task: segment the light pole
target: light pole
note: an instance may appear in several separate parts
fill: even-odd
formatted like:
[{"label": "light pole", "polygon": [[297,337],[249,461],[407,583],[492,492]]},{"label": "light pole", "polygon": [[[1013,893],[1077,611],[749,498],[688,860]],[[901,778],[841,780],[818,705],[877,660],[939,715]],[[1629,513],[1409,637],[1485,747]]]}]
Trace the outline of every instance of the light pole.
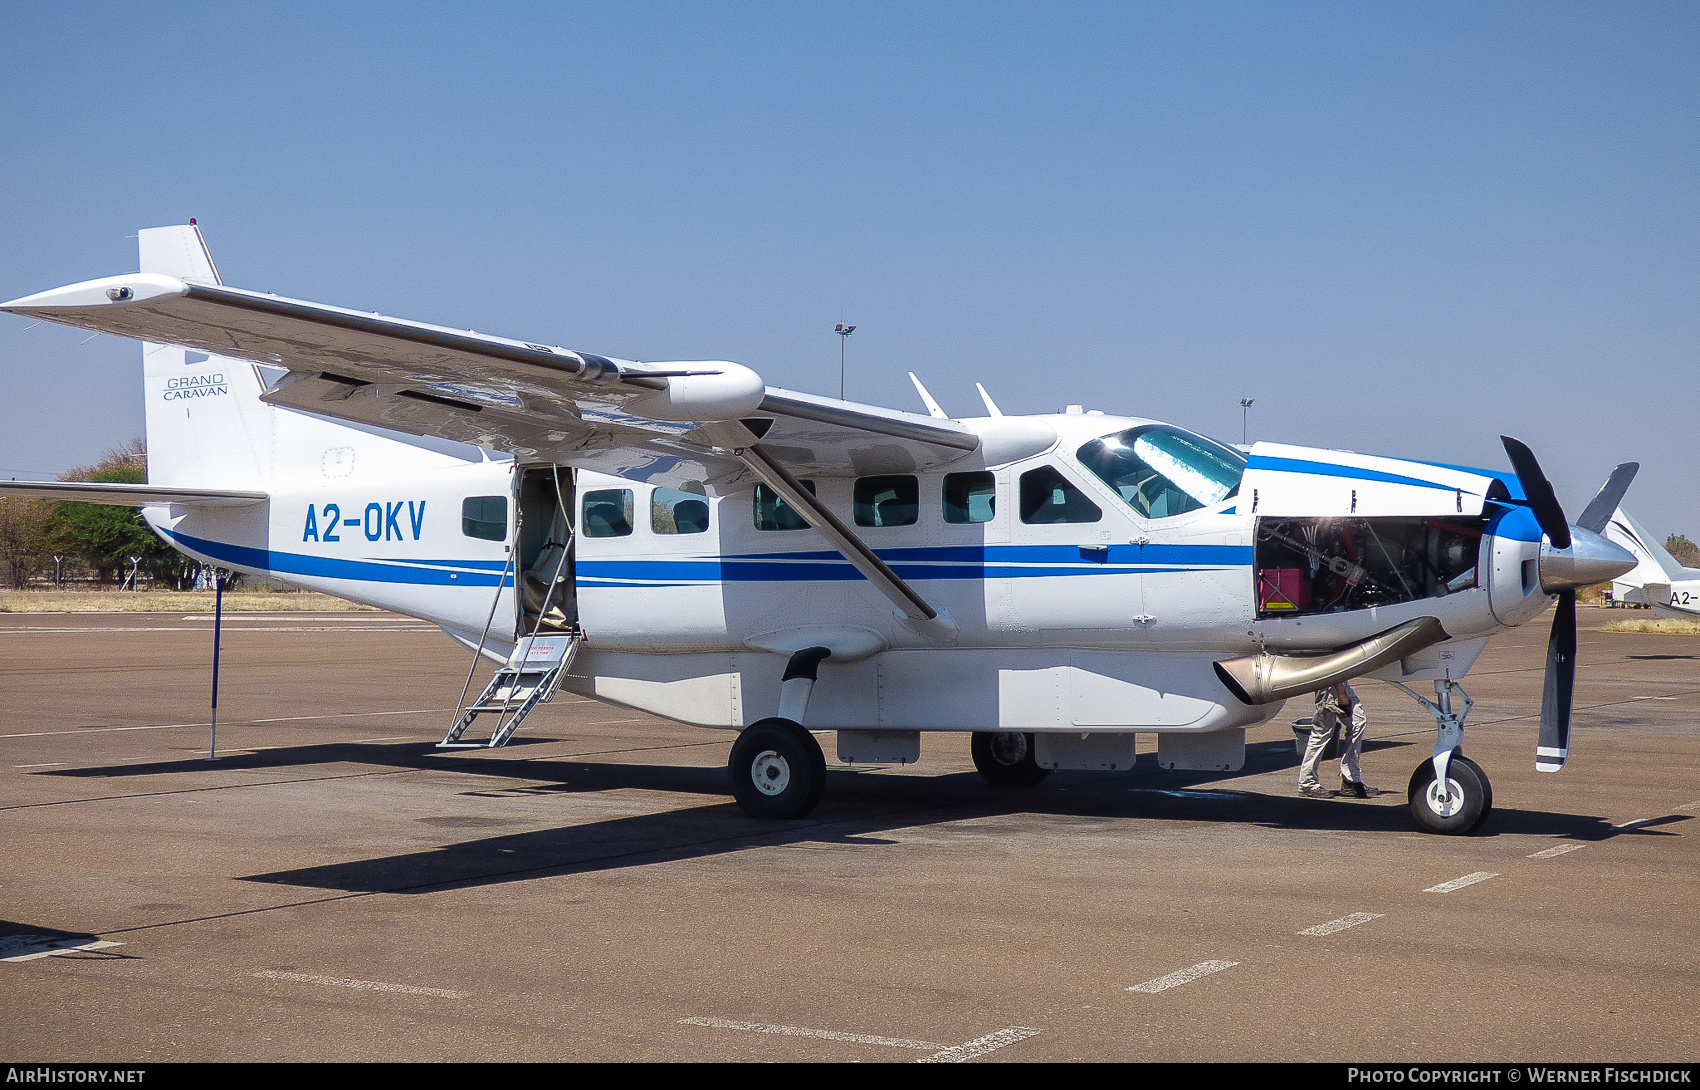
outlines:
[{"label": "light pole", "polygon": [[835,332],[841,336],[841,387],[840,396],[841,400],[845,400],[845,346],[849,335],[858,327],[840,322],[835,328]]},{"label": "light pole", "polygon": [[1253,404],[1255,399],[1248,397],[1242,397],[1239,402],[1242,407],[1242,446],[1247,445],[1249,407]]}]

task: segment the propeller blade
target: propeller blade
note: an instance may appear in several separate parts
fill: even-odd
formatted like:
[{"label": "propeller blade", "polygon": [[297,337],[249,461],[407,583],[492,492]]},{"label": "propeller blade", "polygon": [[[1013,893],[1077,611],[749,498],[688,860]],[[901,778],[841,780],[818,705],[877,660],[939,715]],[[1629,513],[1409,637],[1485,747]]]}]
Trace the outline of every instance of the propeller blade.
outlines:
[{"label": "propeller blade", "polygon": [[1600,491],[1583,512],[1576,525],[1596,533],[1601,533],[1618,506],[1639,468],[1639,464],[1632,462],[1618,465]]},{"label": "propeller blade", "polygon": [[1577,642],[1576,627],[1576,595],[1574,590],[1564,590],[1559,596],[1549,638],[1536,764],[1537,772],[1556,772],[1562,769],[1567,758],[1574,690]]},{"label": "propeller blade", "polygon": [[1502,434],[1502,442],[1537,521],[1556,549],[1570,548],[1571,538],[1568,522],[1552,488],[1533,453],[1524,443]]}]

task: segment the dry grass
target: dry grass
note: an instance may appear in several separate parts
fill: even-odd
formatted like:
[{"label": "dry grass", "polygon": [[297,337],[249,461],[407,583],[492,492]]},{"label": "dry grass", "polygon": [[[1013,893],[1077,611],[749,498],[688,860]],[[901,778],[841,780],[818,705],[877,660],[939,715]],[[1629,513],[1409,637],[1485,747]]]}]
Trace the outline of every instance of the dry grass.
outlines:
[{"label": "dry grass", "polygon": [[[213,611],[214,591],[141,591],[28,590],[0,592],[0,613],[74,613],[129,612],[167,613]],[[372,608],[315,592],[284,592],[237,590],[224,594],[224,609],[238,612],[367,610]]]},{"label": "dry grass", "polygon": [[1700,634],[1700,621],[1669,618],[1646,617],[1615,621],[1601,627],[1600,631],[1620,633],[1662,633],[1691,635]]}]

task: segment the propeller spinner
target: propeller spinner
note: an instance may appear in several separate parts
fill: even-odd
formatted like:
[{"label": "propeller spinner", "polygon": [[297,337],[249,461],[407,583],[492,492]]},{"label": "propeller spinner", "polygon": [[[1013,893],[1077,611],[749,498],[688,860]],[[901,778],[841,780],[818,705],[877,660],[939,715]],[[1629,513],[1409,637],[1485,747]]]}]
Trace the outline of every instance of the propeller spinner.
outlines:
[{"label": "propeller spinner", "polygon": [[1638,462],[1618,465],[1575,526],[1568,522],[1551,485],[1530,448],[1512,437],[1501,438],[1534,515],[1547,539],[1541,546],[1538,563],[1541,589],[1558,596],[1548,647],[1536,763],[1537,771],[1554,772],[1561,770],[1567,758],[1574,691],[1577,646],[1576,589],[1605,582],[1634,568],[1635,557],[1600,534],[1639,469]]}]

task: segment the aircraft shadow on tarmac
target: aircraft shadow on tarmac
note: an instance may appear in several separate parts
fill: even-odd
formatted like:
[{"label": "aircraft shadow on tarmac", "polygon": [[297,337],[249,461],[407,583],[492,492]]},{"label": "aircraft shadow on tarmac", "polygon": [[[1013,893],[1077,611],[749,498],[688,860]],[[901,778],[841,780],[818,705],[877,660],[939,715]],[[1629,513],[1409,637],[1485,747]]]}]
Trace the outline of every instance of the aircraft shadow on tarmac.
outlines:
[{"label": "aircraft shadow on tarmac", "polygon": [[[1219,773],[1164,772],[1147,753],[1126,773],[1058,773],[1036,788],[1014,791],[991,788],[975,772],[919,777],[831,769],[825,801],[809,820],[788,822],[753,820],[729,802],[479,838],[397,855],[246,876],[247,881],[356,892],[420,892],[626,868],[776,846],[865,851],[897,843],[879,835],[893,830],[1005,815],[1046,815],[1073,822],[1149,818],[1295,829],[1404,833],[1414,830],[1400,790],[1379,802],[1321,800],[1210,788]],[[108,777],[274,769],[351,762],[407,770],[462,771],[481,777],[513,777],[524,785],[468,790],[463,797],[503,797],[632,789],[712,796],[730,793],[723,768],[489,757],[456,758],[421,744],[383,745],[347,743],[274,749],[223,758],[214,766],[203,759],[49,771],[41,775]],[[1483,830],[1594,841],[1627,834],[1668,835],[1650,826],[1686,819],[1678,815],[1625,831],[1596,816],[1498,807]],[[1275,741],[1247,745],[1245,768],[1234,776],[1289,770],[1298,762],[1291,742]],[[417,820],[437,829],[466,829],[506,823],[501,817],[434,817]],[[1399,748],[1412,743],[1378,740],[1365,748]]]}]

